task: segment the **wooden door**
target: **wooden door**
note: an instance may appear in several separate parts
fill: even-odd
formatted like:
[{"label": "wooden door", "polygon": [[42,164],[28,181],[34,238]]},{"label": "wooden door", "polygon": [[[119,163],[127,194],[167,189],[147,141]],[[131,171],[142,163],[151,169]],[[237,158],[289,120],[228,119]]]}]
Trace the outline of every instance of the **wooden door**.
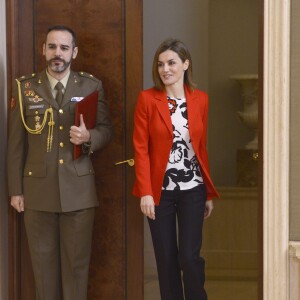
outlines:
[{"label": "wooden door", "polygon": [[[7,28],[9,61],[8,66],[9,92],[14,78],[42,70],[45,66],[45,61],[42,55],[42,46],[47,28],[55,24],[64,24],[74,29],[77,34],[77,44],[80,52],[72,65],[73,70],[88,72],[102,80],[114,126],[114,140],[105,150],[94,154],[93,161],[96,173],[96,183],[100,205],[97,209],[94,234],[89,283],[89,300],[96,299],[132,299],[136,300],[143,299],[143,219],[139,209],[138,201],[131,196],[131,191],[135,170],[127,165],[114,166],[114,163],[132,157],[133,153],[131,140],[133,111],[138,91],[142,88],[142,0],[70,0],[66,1],[56,0],[7,0]],[[33,278],[22,217],[11,210],[9,231],[10,239],[10,275],[9,300],[35,299]]]}]

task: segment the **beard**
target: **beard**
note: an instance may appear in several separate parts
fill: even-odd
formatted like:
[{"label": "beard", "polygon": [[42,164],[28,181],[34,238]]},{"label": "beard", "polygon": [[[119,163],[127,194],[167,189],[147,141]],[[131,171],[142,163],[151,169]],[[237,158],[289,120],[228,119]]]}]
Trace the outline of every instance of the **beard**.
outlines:
[{"label": "beard", "polygon": [[57,73],[62,73],[70,66],[72,59],[71,59],[68,61],[65,60],[58,57],[55,57],[47,61],[47,65],[49,69],[51,69],[52,72]]}]

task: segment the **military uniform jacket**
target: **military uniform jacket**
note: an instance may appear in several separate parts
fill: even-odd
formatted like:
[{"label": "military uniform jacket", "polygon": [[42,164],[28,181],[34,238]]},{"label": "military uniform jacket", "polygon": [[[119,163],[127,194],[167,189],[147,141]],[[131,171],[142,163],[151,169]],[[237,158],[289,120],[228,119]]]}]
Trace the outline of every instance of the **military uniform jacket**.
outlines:
[{"label": "military uniform jacket", "polygon": [[[20,78],[20,92],[23,104],[20,108],[17,84],[14,90],[10,108],[9,119],[8,157],[7,162],[9,195],[24,195],[25,207],[36,210],[54,212],[63,212],[74,211],[98,205],[94,177],[94,170],[89,156],[93,151],[101,149],[107,145],[112,135],[112,127],[105,99],[101,81],[86,73],[71,71],[65,91],[63,101],[60,108],[52,94],[49,81],[45,71],[39,74]],[[95,128],[90,130],[91,136],[91,144],[77,160],[72,159],[73,145],[70,141],[69,130],[74,123],[75,115],[75,97],[84,97],[96,90],[99,91],[97,118],[97,124]],[[53,139],[51,152],[47,152],[48,125],[42,130],[41,134],[31,134],[25,128],[21,118],[20,109],[22,109],[27,126],[33,129],[43,120],[46,110],[49,106],[53,108],[53,116],[55,124],[53,128]]]}]

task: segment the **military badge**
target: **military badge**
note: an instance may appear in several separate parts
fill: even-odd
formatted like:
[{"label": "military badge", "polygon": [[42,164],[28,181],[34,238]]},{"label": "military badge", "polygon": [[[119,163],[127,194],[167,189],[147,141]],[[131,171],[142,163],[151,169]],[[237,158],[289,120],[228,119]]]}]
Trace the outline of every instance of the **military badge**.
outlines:
[{"label": "military badge", "polygon": [[25,90],[24,93],[25,96],[28,97],[34,97],[35,96],[35,92],[32,90]]},{"label": "military badge", "polygon": [[36,109],[40,109],[44,108],[45,105],[43,104],[39,104],[41,105],[29,105],[28,109],[31,110]]},{"label": "military badge", "polygon": [[71,100],[71,102],[79,102],[85,97],[72,97]]},{"label": "military badge", "polygon": [[16,106],[16,102],[15,98],[12,97],[10,101],[10,109],[11,111],[15,109]]},{"label": "military badge", "polygon": [[36,103],[43,101],[45,99],[42,98],[37,95],[36,95],[33,97],[28,98],[29,101]]},{"label": "military badge", "polygon": [[31,83],[29,82],[27,82],[24,84],[25,88],[30,88],[31,87]]}]

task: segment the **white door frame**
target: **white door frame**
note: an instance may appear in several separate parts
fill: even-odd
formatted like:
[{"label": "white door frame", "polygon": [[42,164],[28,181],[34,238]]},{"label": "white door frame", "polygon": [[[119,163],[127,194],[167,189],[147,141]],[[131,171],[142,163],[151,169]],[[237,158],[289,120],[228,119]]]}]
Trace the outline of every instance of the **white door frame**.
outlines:
[{"label": "white door frame", "polygon": [[289,300],[289,280],[288,257],[289,229],[289,136],[290,84],[289,80],[290,72],[290,0],[264,0],[264,91],[263,98],[264,104],[263,123],[263,187],[263,253],[263,260],[264,300]]}]

